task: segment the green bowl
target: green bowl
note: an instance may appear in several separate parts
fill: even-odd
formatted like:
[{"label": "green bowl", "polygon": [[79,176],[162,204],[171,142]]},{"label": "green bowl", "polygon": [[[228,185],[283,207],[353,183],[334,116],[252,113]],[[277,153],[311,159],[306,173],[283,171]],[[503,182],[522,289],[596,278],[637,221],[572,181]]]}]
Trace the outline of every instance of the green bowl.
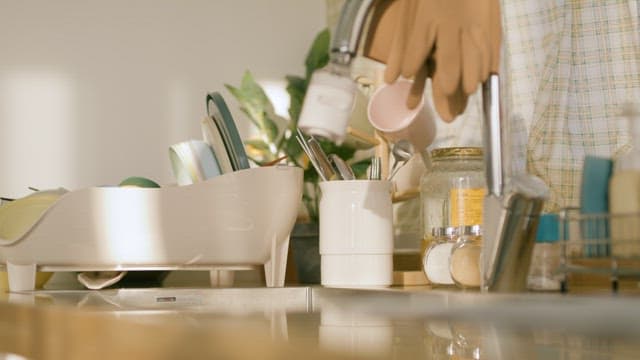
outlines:
[{"label": "green bowl", "polygon": [[160,188],[160,185],[154,181],[147,178],[141,177],[133,176],[125,179],[117,186],[124,187],[129,186],[133,187],[154,188]]}]

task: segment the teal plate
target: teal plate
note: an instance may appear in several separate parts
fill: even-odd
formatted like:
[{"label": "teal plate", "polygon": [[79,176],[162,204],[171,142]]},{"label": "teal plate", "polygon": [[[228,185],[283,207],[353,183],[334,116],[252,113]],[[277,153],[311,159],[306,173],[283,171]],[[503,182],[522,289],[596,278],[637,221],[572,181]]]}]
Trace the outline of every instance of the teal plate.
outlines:
[{"label": "teal plate", "polygon": [[249,168],[250,166],[241,138],[234,121],[224,99],[221,94],[217,92],[207,94],[206,100],[207,106],[207,111],[209,118],[213,119],[222,139],[233,169],[235,171]]}]

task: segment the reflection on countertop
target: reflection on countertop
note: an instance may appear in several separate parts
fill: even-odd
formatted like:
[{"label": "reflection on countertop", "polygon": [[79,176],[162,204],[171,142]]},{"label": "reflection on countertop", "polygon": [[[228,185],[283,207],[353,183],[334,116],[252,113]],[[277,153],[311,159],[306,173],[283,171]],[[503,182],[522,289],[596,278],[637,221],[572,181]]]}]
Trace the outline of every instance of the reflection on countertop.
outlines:
[{"label": "reflection on countertop", "polygon": [[515,294],[503,295],[416,289],[333,289],[318,287],[292,287],[288,288],[178,289],[113,289],[100,291],[62,290],[4,294],[0,307],[0,353],[14,353],[37,359],[113,358],[160,359],[217,357],[238,359],[327,358],[357,357],[361,358],[422,359],[636,359],[640,353],[640,315],[638,298],[606,295]]}]

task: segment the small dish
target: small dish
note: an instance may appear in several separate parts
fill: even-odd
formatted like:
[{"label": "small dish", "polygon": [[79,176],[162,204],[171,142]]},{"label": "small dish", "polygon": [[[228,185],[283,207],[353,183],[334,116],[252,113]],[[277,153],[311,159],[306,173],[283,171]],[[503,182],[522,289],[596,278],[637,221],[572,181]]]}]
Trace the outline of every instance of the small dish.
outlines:
[{"label": "small dish", "polygon": [[207,142],[200,140],[188,140],[171,146],[169,150],[170,162],[178,185],[187,185],[206,180],[221,174],[220,167],[213,150]]}]

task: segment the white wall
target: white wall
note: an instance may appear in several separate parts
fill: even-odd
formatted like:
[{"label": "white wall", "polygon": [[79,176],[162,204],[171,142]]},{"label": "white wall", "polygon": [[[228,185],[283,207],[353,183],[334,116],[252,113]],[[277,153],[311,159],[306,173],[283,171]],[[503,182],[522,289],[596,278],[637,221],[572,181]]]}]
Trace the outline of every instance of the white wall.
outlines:
[{"label": "white wall", "polygon": [[191,138],[201,138],[199,123],[205,112],[205,95],[207,91],[222,91],[246,136],[248,126],[237,110],[236,102],[224,88],[223,83],[238,85],[244,70],[249,68],[260,81],[282,80],[285,74],[303,74],[304,56],[315,34],[325,26],[325,2],[321,0],[116,0],[93,1],[73,0],[39,1],[27,0],[0,0],[0,196],[21,196],[27,193],[27,186],[46,188],[62,186],[72,189],[101,184],[116,184],[125,177],[135,175],[150,177],[162,183],[173,182],[167,155],[168,145]]}]

